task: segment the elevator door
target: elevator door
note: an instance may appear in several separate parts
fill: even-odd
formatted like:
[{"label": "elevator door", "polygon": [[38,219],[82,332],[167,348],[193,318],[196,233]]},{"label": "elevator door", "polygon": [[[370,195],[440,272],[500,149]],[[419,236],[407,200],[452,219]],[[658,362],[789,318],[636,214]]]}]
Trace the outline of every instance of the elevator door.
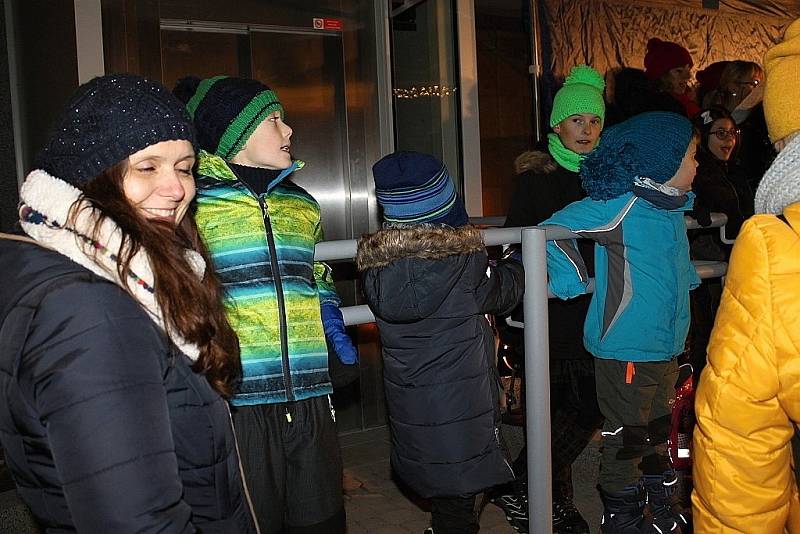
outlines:
[{"label": "elevator door", "polygon": [[338,34],[294,33],[271,31],[251,32],[253,77],[265,81],[276,90],[287,111],[286,122],[293,128],[292,151],[295,157],[305,161],[304,155],[308,154],[306,165],[292,180],[310,191],[322,207],[323,225],[327,239],[343,239],[352,235],[350,212],[350,193],[348,165],[346,111],[344,92],[344,70],[341,38]]},{"label": "elevator door", "polygon": [[191,75],[203,78],[220,74],[256,78],[276,91],[286,110],[285,120],[292,128],[292,155],[307,164],[291,178],[311,193],[320,203],[326,239],[343,239],[353,236],[350,202],[350,182],[342,44],[340,34],[289,28],[271,29],[267,27],[248,28],[218,26],[199,31],[188,26],[184,29],[172,24],[162,30],[162,59],[163,79],[169,88],[183,76]]}]

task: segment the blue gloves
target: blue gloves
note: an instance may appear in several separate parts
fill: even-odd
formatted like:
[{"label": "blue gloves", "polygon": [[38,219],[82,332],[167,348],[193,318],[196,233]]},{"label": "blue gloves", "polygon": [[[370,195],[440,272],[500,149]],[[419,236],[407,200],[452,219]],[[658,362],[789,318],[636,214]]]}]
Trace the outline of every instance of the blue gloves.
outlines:
[{"label": "blue gloves", "polygon": [[355,364],[358,360],[358,353],[350,338],[346,332],[343,317],[339,308],[333,304],[325,303],[321,305],[321,313],[324,331],[326,337],[332,346],[339,360],[344,364],[348,365]]}]

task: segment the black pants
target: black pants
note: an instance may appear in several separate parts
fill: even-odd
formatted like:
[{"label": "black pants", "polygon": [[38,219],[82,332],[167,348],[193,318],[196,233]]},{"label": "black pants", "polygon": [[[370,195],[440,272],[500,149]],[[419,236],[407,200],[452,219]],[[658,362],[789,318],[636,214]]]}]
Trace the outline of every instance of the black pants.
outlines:
[{"label": "black pants", "polygon": [[237,407],[233,410],[234,424],[246,480],[262,534],[290,533],[295,534],[343,534],[346,530],[342,481],[342,462],[335,424],[327,395],[297,402]]},{"label": "black pants", "polygon": [[690,292],[691,317],[690,330],[688,338],[690,361],[692,365],[695,389],[698,384],[700,375],[707,361],[707,348],[714,323],[721,296],[721,285],[719,280],[703,280],[700,286]]},{"label": "black pants", "polygon": [[453,497],[434,497],[431,501],[432,526],[435,534],[474,534],[479,531],[478,512],[477,508],[480,504],[478,496],[474,495]]},{"label": "black pants", "polygon": [[[552,359],[550,363],[551,411],[551,448],[553,495],[554,499],[573,498],[573,487],[571,466],[591,440],[594,434],[603,424],[603,418],[598,405],[596,393],[594,363],[594,359]],[[519,480],[525,480],[527,471],[526,447],[523,448],[512,466]]]}]

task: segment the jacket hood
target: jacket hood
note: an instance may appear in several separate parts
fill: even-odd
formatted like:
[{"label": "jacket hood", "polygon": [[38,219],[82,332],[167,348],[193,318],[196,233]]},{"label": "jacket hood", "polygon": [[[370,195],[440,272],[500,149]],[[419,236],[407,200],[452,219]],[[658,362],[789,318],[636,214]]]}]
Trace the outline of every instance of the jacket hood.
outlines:
[{"label": "jacket hood", "polygon": [[[442,226],[413,225],[407,228],[390,227],[362,238],[357,245],[356,265],[360,271],[365,271],[363,289],[369,305],[377,317],[389,322],[413,322],[429,316],[438,309],[459,281],[465,276],[474,276],[473,270],[467,268],[473,253],[485,251],[481,231],[471,226],[462,227],[454,229]],[[479,274],[483,275],[484,265]]]},{"label": "jacket hood", "polygon": [[370,268],[384,267],[397,260],[404,258],[417,258],[435,260],[454,255],[466,254],[485,248],[481,231],[473,226],[454,228],[432,225],[388,226],[375,233],[363,236],[358,242],[356,260],[358,271],[364,271]]},{"label": "jacket hood", "polygon": [[[198,155],[197,171],[200,176],[210,177],[222,181],[238,181],[237,177],[228,164],[222,157],[208,152],[201,149]],[[272,182],[268,184],[266,191],[267,193],[297,170],[302,169],[306,164],[300,160],[293,160],[292,165],[281,172]]]},{"label": "jacket hood", "polygon": [[558,164],[548,152],[537,150],[524,152],[517,157],[514,162],[516,174],[520,174],[527,171],[531,171],[538,174],[551,173],[558,169]]}]

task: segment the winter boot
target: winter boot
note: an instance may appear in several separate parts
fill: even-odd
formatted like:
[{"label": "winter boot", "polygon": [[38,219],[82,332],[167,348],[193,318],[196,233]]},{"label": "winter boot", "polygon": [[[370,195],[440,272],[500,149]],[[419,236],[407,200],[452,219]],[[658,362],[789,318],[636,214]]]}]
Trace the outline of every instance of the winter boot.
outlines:
[{"label": "winter boot", "polygon": [[552,518],[553,534],[590,534],[590,529],[588,524],[575,506],[573,500],[567,497],[562,497],[553,500]]},{"label": "winter boot", "polygon": [[601,523],[601,534],[640,534],[644,532],[648,532],[646,523],[643,513],[647,497],[644,489],[641,485],[629,486],[618,492],[608,492],[598,486],[604,508]]},{"label": "winter boot", "polygon": [[642,480],[647,493],[649,510],[652,517],[652,522],[662,528],[667,528],[669,532],[677,534],[688,534],[692,533],[691,520],[691,509],[683,507],[679,494],[679,487],[680,481],[676,471],[668,470],[662,475],[643,475]]},{"label": "winter boot", "polygon": [[523,490],[511,491],[513,492],[501,495],[493,499],[492,502],[503,510],[510,525],[519,533],[524,534],[528,532],[529,521],[528,520],[528,503],[526,490],[523,485]]}]

